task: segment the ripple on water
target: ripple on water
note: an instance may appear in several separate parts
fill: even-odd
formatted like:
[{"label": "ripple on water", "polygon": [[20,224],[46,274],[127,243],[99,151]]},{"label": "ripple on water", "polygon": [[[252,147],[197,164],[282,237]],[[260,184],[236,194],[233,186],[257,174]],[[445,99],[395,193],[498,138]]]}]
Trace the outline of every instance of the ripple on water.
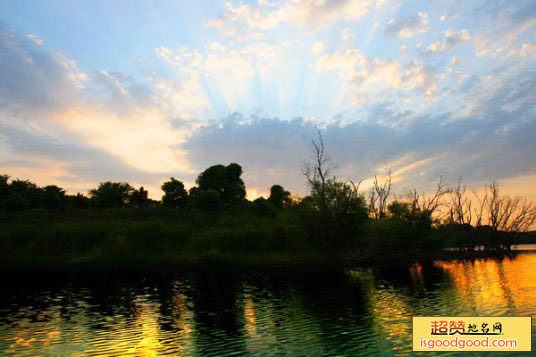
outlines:
[{"label": "ripple on water", "polygon": [[326,274],[304,273],[225,274],[214,272],[199,274],[178,274],[175,278],[134,280],[128,277],[112,279],[102,286],[102,281],[81,280],[54,284],[56,288],[33,286],[8,286],[0,294],[0,349],[3,355],[22,356],[45,355],[103,356],[150,355],[241,355],[246,354],[343,355],[388,353],[394,355],[404,355],[411,351],[411,316],[440,316],[497,315],[536,316],[536,255],[524,255],[510,260],[478,260],[474,262],[440,262],[410,270],[404,275],[365,270]]}]

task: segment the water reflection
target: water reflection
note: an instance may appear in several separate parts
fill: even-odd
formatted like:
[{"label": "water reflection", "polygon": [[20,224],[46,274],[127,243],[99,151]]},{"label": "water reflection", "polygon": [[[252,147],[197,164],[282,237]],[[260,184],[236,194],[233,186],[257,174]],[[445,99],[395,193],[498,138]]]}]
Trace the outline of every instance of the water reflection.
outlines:
[{"label": "water reflection", "polygon": [[268,273],[205,271],[177,273],[173,275],[114,276],[41,277],[13,277],[0,294],[0,351],[6,355],[108,355],[205,355],[258,354],[343,355],[368,354],[384,352],[406,354],[411,351],[411,317],[437,315],[494,315],[525,316],[536,315],[536,254],[525,254],[514,258],[423,263],[401,268],[367,269],[327,272],[272,272]]}]

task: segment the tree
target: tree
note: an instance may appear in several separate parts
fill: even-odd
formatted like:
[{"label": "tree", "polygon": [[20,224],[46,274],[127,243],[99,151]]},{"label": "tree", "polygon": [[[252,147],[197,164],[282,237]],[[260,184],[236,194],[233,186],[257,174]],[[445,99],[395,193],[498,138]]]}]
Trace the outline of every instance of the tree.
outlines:
[{"label": "tree", "polygon": [[375,174],[374,178],[373,185],[369,192],[369,205],[370,211],[374,214],[374,218],[378,219],[382,219],[386,217],[388,201],[391,191],[392,178],[391,177],[391,169],[387,169],[387,174],[382,184],[378,183],[378,178]]},{"label": "tree", "polygon": [[197,204],[200,210],[205,211],[218,211],[221,207],[222,202],[221,201],[221,195],[217,191],[210,189],[205,190],[201,190],[195,191],[194,197],[195,197]]},{"label": "tree", "polygon": [[7,196],[9,192],[9,182],[8,184],[9,176],[7,175],[0,175],[0,202],[7,197]]},{"label": "tree", "polygon": [[5,209],[10,210],[18,210],[36,208],[40,206],[40,201],[41,196],[39,188],[33,183],[27,180],[14,179],[10,184],[8,190],[8,194],[4,201],[3,205]]},{"label": "tree", "polygon": [[48,209],[55,210],[63,208],[65,204],[65,190],[55,185],[47,185],[42,190],[42,203],[44,207]]},{"label": "tree", "polygon": [[311,190],[310,197],[303,200],[300,204],[303,214],[304,230],[318,250],[329,259],[338,256],[355,244],[365,221],[369,216],[364,197],[358,192],[360,186],[339,181],[334,177],[330,178],[332,168],[329,157],[327,156],[321,131],[317,127],[317,139],[312,141],[312,162],[302,164],[302,173],[306,178]]},{"label": "tree", "polygon": [[275,216],[277,213],[278,209],[273,203],[266,199],[262,197],[259,197],[252,202],[251,206],[254,213],[259,216]]},{"label": "tree", "polygon": [[112,182],[108,181],[106,182],[100,183],[98,188],[90,190],[89,194],[91,198],[95,202],[97,206],[104,208],[116,207],[125,205],[129,203],[132,193],[134,189],[131,185],[125,182]]},{"label": "tree", "polygon": [[70,207],[79,209],[83,209],[91,207],[92,201],[91,199],[84,195],[80,193],[75,194],[77,195],[67,195],[66,198],[67,205]]},{"label": "tree", "polygon": [[311,152],[312,162],[302,164],[302,173],[306,178],[311,189],[312,194],[311,196],[316,199],[316,203],[319,209],[323,212],[326,208],[326,184],[329,177],[331,175],[332,167],[330,163],[330,158],[326,155],[324,142],[321,130],[316,126],[317,135],[317,139],[312,141]]},{"label": "tree", "polygon": [[205,191],[212,190],[217,193],[218,193],[222,202],[227,204],[241,202],[245,200],[246,192],[245,185],[241,178],[242,171],[242,167],[236,163],[232,163],[227,166],[219,165],[215,165],[208,168],[199,175],[196,182],[197,182],[199,191]]},{"label": "tree", "polygon": [[417,247],[424,248],[430,248],[435,244],[431,241],[432,235],[432,214],[430,210],[423,210],[412,202],[403,202],[395,200],[389,204],[387,209],[388,214],[383,222],[390,226],[388,232],[382,238],[388,241],[387,243],[391,248],[404,249]]},{"label": "tree", "polygon": [[130,197],[129,201],[130,205],[134,206],[135,207],[146,207],[149,203],[148,195],[148,191],[143,188],[143,186],[142,186],[137,190],[133,190]]},{"label": "tree", "polygon": [[186,191],[182,182],[172,177],[171,177],[169,181],[163,183],[161,187],[164,192],[164,196],[162,198],[162,203],[167,206],[183,208],[185,205],[188,195]]},{"label": "tree", "polygon": [[451,192],[447,185],[444,181],[441,175],[437,183],[435,192],[431,195],[426,195],[425,193],[419,194],[416,188],[409,191],[408,197],[413,211],[418,210],[429,212],[431,216],[442,207],[446,205],[443,199],[444,196]]},{"label": "tree", "polygon": [[282,186],[278,185],[273,185],[270,189],[270,195],[267,201],[280,210],[288,206],[292,203],[292,198],[291,200],[290,192],[285,190]]},{"label": "tree", "polygon": [[511,197],[500,194],[499,185],[496,181],[485,185],[485,193],[482,202],[485,211],[487,215],[487,221],[494,236],[491,248],[507,250],[511,249],[512,239],[519,233],[528,231],[536,222],[536,204],[522,197]]}]

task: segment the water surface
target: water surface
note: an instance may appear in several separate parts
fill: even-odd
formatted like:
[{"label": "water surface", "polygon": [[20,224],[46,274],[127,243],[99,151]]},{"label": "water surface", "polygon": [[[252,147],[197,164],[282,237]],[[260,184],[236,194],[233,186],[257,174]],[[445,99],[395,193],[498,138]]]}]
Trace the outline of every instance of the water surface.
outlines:
[{"label": "water surface", "polygon": [[[289,272],[283,270],[264,272],[202,270],[194,272],[160,273],[114,276],[98,273],[63,277],[53,276],[10,276],[0,295],[0,350],[2,355],[32,356],[39,355],[107,356],[200,355],[306,355],[411,354],[411,316],[427,316],[536,316],[536,254],[529,253],[512,258],[429,263],[400,268],[370,269],[350,269],[334,272]],[[536,326],[533,318],[533,339],[536,339]]]}]

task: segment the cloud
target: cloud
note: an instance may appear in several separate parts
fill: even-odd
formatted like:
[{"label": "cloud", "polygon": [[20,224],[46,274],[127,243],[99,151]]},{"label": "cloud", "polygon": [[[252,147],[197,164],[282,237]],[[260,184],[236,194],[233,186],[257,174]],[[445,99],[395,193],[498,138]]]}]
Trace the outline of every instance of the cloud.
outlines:
[{"label": "cloud", "polygon": [[73,102],[77,100],[79,94],[83,89],[84,82],[87,77],[85,73],[78,70],[76,63],[59,54],[49,54],[32,46],[28,47],[17,37],[15,33],[9,32],[0,27],[0,107],[4,113],[9,113],[13,116],[31,118],[39,112],[50,111],[61,108],[65,100]]},{"label": "cloud", "polygon": [[316,71],[321,72],[337,71],[341,79],[353,84],[356,88],[363,89],[378,90],[378,85],[384,85],[380,89],[384,88],[400,89],[420,92],[431,99],[435,99],[437,86],[434,71],[427,65],[413,61],[404,64],[393,60],[387,60],[366,56],[356,49],[350,49],[345,52],[339,53],[327,54],[316,60],[315,67]]},{"label": "cloud", "polygon": [[[131,179],[135,182],[155,179],[171,172],[181,173],[188,178],[191,172],[182,151],[176,146],[186,139],[186,132],[191,131],[191,124],[174,125],[174,120],[185,121],[174,116],[178,112],[163,104],[170,102],[164,85],[151,89],[146,85],[120,73],[102,71],[89,75],[78,70],[76,62],[62,54],[44,51],[40,48],[29,47],[14,33],[0,29],[0,135],[1,146],[6,148],[11,155],[0,155],[0,165],[14,173],[20,172],[30,174],[27,178],[42,181],[39,177],[54,178],[54,182],[65,184],[67,189],[77,189],[81,181],[94,186],[96,180],[109,179]],[[52,169],[48,173],[39,166],[38,162],[48,163]]]},{"label": "cloud", "polygon": [[355,36],[353,32],[349,29],[351,28],[345,28],[340,32],[341,38],[344,41],[349,41],[353,40]]},{"label": "cloud", "polygon": [[324,51],[325,47],[324,43],[321,41],[316,41],[312,46],[312,51],[315,55],[319,55],[320,54]]},{"label": "cloud", "polygon": [[33,34],[28,34],[27,37],[35,44],[39,46],[40,46],[44,45],[44,41],[40,38],[37,36]]},{"label": "cloud", "polygon": [[536,24],[536,2],[529,0],[520,0],[515,2],[507,1],[496,1],[487,3],[479,9],[477,13],[481,18],[481,22],[485,24],[485,28],[490,30],[483,34],[474,38],[475,55],[479,57],[488,56],[495,58],[509,58],[519,56],[524,41],[523,37],[528,33],[533,32]]},{"label": "cloud", "polygon": [[172,65],[181,72],[188,75],[192,75],[198,72],[202,72],[207,75],[213,76],[217,73],[224,73],[228,76],[230,72],[237,77],[249,77],[253,75],[257,72],[264,74],[269,68],[275,64],[277,57],[277,50],[274,46],[263,43],[258,43],[241,47],[240,49],[228,48],[217,43],[213,42],[206,48],[206,54],[197,49],[190,49],[186,47],[179,48],[177,51],[164,47],[155,49],[155,53],[157,57]]},{"label": "cloud", "polygon": [[428,30],[429,26],[428,14],[424,12],[420,12],[416,15],[412,15],[395,19],[390,20],[385,30],[385,35],[389,37],[393,37],[397,36],[405,38],[413,37],[413,36],[424,33]]},{"label": "cloud", "polygon": [[[327,152],[336,168],[335,173],[339,178],[356,180],[369,178],[387,165],[392,167],[398,182],[396,189],[402,191],[413,187],[430,188],[441,174],[453,182],[460,174],[469,185],[477,186],[486,181],[536,174],[536,165],[532,159],[536,153],[536,145],[531,135],[536,129],[535,104],[536,74],[524,73],[515,77],[505,79],[495,90],[488,93],[477,103],[474,111],[460,120],[457,112],[425,115],[412,112],[400,112],[391,104],[387,103],[369,111],[369,119],[365,121],[354,121],[344,125],[334,123],[324,126],[323,131]],[[289,121],[273,118],[245,117],[237,112],[222,122],[199,127],[183,147],[189,154],[190,159],[200,168],[217,163],[237,162],[244,166],[246,185],[265,192],[273,183],[279,183],[299,194],[306,193],[305,181],[300,172],[301,162],[309,160],[310,140],[315,137],[314,123],[300,119]],[[400,120],[408,123],[401,127],[392,124]],[[401,117],[414,117],[410,122]],[[392,117],[384,121],[385,116]]]},{"label": "cloud", "polygon": [[454,31],[449,29],[445,32],[443,40],[432,43],[426,48],[425,53],[431,55],[435,55],[450,51],[462,44],[468,42],[471,38],[468,29],[463,29],[458,31]]},{"label": "cloud", "polygon": [[536,56],[536,45],[527,43],[524,43],[521,48],[519,52],[519,56],[524,57],[530,57],[535,58]]},{"label": "cloud", "polygon": [[[38,46],[26,35],[0,30],[0,163],[9,173],[56,180],[71,189],[90,188],[103,179],[124,179],[134,182],[149,182],[159,193],[158,180],[172,175],[192,183],[197,173],[212,164],[236,161],[245,167],[246,183],[253,192],[265,192],[271,184],[280,183],[296,192],[305,193],[306,187],[298,166],[307,159],[315,122],[324,127],[327,146],[341,178],[357,179],[370,177],[386,164],[392,165],[400,185],[426,185],[443,173],[455,177],[459,174],[474,182],[490,179],[509,179],[534,175],[532,134],[535,130],[534,27],[534,2],[489,1],[482,4],[465,4],[458,24],[447,7],[440,12],[416,13],[417,9],[384,7],[385,13],[377,8],[380,2],[340,0],[290,1],[231,2],[210,25],[220,30],[204,29],[202,44],[177,47],[172,41],[154,49],[155,62],[144,67],[141,79],[108,67],[88,72],[65,52],[55,52],[47,46]],[[380,22],[385,28],[384,36],[370,37]],[[474,57],[465,44],[473,44],[476,56],[492,56],[493,60]],[[395,17],[390,24],[386,23],[396,13],[416,15]],[[359,49],[350,47],[359,33]],[[402,43],[388,39],[412,37]],[[415,40],[416,35],[426,33],[426,39]],[[445,23],[436,19],[446,13]],[[85,54],[83,64],[93,57]],[[427,19],[435,17],[438,25]]]},{"label": "cloud", "polygon": [[340,20],[345,20],[347,21],[356,20],[364,16],[376,1],[372,0],[301,0],[297,1],[289,1],[274,8],[265,6],[264,2],[257,7],[247,4],[242,3],[236,6],[229,2],[225,4],[225,12],[217,18],[206,22],[207,26],[219,29],[221,33],[227,36],[232,36],[237,34],[241,26],[245,26],[250,29],[268,30],[284,24],[297,25],[312,25],[321,28],[335,23]]}]

